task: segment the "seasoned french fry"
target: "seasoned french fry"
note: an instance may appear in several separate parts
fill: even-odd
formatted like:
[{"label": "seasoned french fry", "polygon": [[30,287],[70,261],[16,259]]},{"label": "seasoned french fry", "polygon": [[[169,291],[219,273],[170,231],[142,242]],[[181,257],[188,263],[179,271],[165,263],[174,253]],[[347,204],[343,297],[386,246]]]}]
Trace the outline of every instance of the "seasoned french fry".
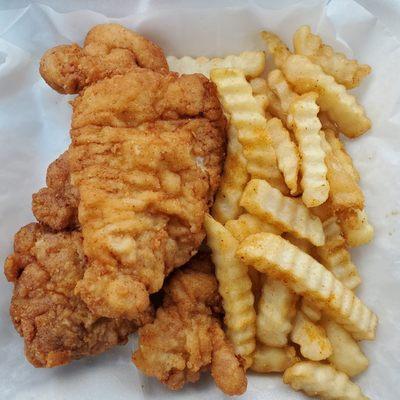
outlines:
[{"label": "seasoned french fry", "polygon": [[324,221],[333,216],[334,216],[334,214],[331,202],[329,198],[328,199],[325,203],[324,203],[319,206],[311,208],[310,211],[311,211],[313,215],[317,216],[321,221]]},{"label": "seasoned french fry", "polygon": [[239,242],[232,236],[228,230],[210,216],[206,214],[205,221],[205,227],[207,234],[207,242],[212,251],[212,259],[215,265],[216,276],[219,283],[219,291],[222,298],[225,315],[224,321],[227,328],[227,335],[233,345],[236,354],[241,356],[245,361],[246,369],[252,364],[253,354],[255,349],[256,323],[256,316],[254,308],[254,297],[251,290],[251,281],[248,275],[248,270],[247,266],[241,263],[235,254]]},{"label": "seasoned french fry", "polygon": [[267,111],[271,113],[271,115],[280,119],[286,123],[287,115],[283,110],[279,99],[272,91],[269,87],[265,79],[261,78],[255,78],[249,81],[252,88],[254,96],[262,95],[266,96],[268,100],[268,104]]},{"label": "seasoned french fry", "polygon": [[349,209],[364,209],[364,196],[360,187],[352,175],[350,175],[344,166],[336,156],[326,139],[325,132],[321,131],[320,134],[322,147],[326,154],[325,161],[327,168],[327,177],[330,187],[330,192],[329,194],[334,213],[348,210]]},{"label": "seasoned french fry", "polygon": [[288,113],[290,104],[298,98],[298,94],[293,91],[287,81],[283,74],[279,69],[275,69],[268,74],[268,85],[278,98],[279,98],[281,106],[284,112]]},{"label": "seasoned french fry", "polygon": [[268,50],[273,56],[275,64],[280,69],[284,63],[291,53],[288,48],[280,38],[275,34],[271,32],[263,31],[262,30],[261,35],[262,39],[264,40],[267,46]]},{"label": "seasoned french fry", "polygon": [[212,210],[213,217],[218,221],[223,224],[228,220],[237,218],[241,212],[241,208],[239,204],[241,196],[245,186],[249,179],[246,166],[247,162],[243,154],[242,147],[238,140],[236,129],[232,126],[230,126],[228,131],[229,141],[228,139],[227,156],[225,162],[224,171],[216,198]]},{"label": "seasoned french fry", "polygon": [[360,64],[355,60],[350,60],[342,53],[334,52],[331,46],[323,44],[322,40],[319,36],[312,34],[309,26],[301,26],[295,33],[293,37],[293,42],[295,53],[306,56],[314,63],[319,65],[326,73],[334,77],[337,82],[343,85],[348,89],[354,88],[358,86],[363,78],[370,74],[371,70],[370,66],[364,64]]},{"label": "seasoned french fry", "polygon": [[243,147],[243,153],[247,161],[247,169],[251,176],[266,179],[274,186],[287,193],[287,188],[282,176],[278,168],[274,150],[266,128],[266,119],[260,112],[259,106],[252,94],[252,87],[246,80],[244,74],[241,70],[231,69],[214,69],[211,73],[211,80],[216,84],[220,98],[225,110],[231,115],[231,123],[238,131],[238,138]]},{"label": "seasoned french fry", "polygon": [[311,302],[307,299],[306,298],[302,298],[301,300],[301,304],[300,308],[304,315],[308,317],[311,321],[316,322],[320,320],[322,316],[321,310],[317,307]]},{"label": "seasoned french fry", "polygon": [[376,315],[349,289],[344,286],[334,275],[310,256],[279,236],[269,233],[260,233],[249,236],[239,246],[237,253],[238,257],[247,265],[251,265],[263,273],[267,273],[270,277],[284,281],[298,294],[304,296],[321,308],[324,313],[343,326],[358,340],[374,338],[377,321]]},{"label": "seasoned french fry", "polygon": [[350,289],[355,289],[361,282],[361,278],[356,267],[352,262],[350,253],[347,249],[345,240],[340,227],[335,216],[323,222],[323,224],[326,241],[324,245],[315,249],[319,261],[337,277],[344,285]]},{"label": "seasoned french fry", "polygon": [[[303,251],[308,254],[310,254],[314,247],[309,241],[305,239],[299,238],[289,233],[285,233],[281,236],[297,247]],[[271,232],[269,233],[273,233],[275,232]]]},{"label": "seasoned french fry", "polygon": [[283,376],[284,383],[288,384],[295,390],[300,390],[311,396],[318,396],[323,400],[368,400],[368,398],[362,394],[361,390],[355,383],[351,382],[347,375],[342,372],[338,371],[332,366],[312,361],[303,361],[293,365],[286,370]]},{"label": "seasoned french fry", "polygon": [[335,135],[336,134],[339,134],[337,127],[330,119],[326,112],[320,111],[318,114],[322,127],[323,130],[329,129],[333,131]]},{"label": "seasoned french fry", "polygon": [[335,134],[334,130],[330,129],[325,129],[325,137],[330,145],[335,156],[339,159],[341,164],[347,171],[357,182],[360,180],[360,176],[357,170],[354,165],[353,161],[351,157],[347,152],[343,143]]},{"label": "seasoned french fry", "polygon": [[265,276],[262,274],[254,268],[250,266],[248,268],[248,274],[252,284],[252,292],[254,296],[254,306],[257,313],[257,307],[259,300],[261,296],[262,288]]},{"label": "seasoned french fry", "polygon": [[332,321],[324,318],[321,325],[324,327],[333,350],[329,360],[337,370],[341,371],[350,377],[357,375],[367,369],[369,363],[367,358],[361,350],[359,345],[344,328]]},{"label": "seasoned french fry", "polygon": [[325,240],[321,221],[308,210],[303,204],[292,198],[283,196],[278,190],[274,188],[265,181],[258,179],[252,179],[247,185],[243,193],[240,204],[243,207],[250,213],[255,215],[278,227],[283,232],[292,232],[296,237],[308,239],[314,245],[319,246],[323,245]]},{"label": "seasoned french fry", "polygon": [[367,243],[371,241],[374,235],[374,230],[368,220],[365,210],[348,210],[342,213],[338,213],[338,220],[343,232],[347,243],[349,247],[356,247]]},{"label": "seasoned french fry", "polygon": [[254,354],[254,358],[253,363],[250,369],[253,371],[260,373],[282,372],[300,360],[296,355],[296,352],[294,348],[290,346],[279,348],[267,346],[262,344],[258,343]]},{"label": "seasoned french fry", "polygon": [[261,296],[258,303],[258,310],[256,322],[257,331],[257,338],[259,342],[272,347],[282,347],[287,345],[289,332],[292,330],[292,320],[296,312],[296,307],[297,295],[280,281],[267,277],[262,288]]},{"label": "seasoned french fry", "polygon": [[284,177],[286,184],[290,190],[291,194],[293,195],[297,194],[298,190],[297,184],[300,165],[300,160],[297,148],[291,139],[289,133],[283,125],[280,119],[276,118],[272,118],[267,123],[267,130],[271,139],[272,143],[274,147],[279,169],[280,169]]},{"label": "seasoned french fry", "polygon": [[323,203],[327,200],[329,193],[329,184],[327,180],[327,168],[325,164],[325,153],[321,144],[321,138],[319,134],[321,125],[317,115],[319,108],[316,103],[318,96],[315,92],[310,92],[298,97],[297,100],[293,101],[290,106],[288,118],[289,124],[293,126],[295,135],[298,143],[300,155],[302,160],[301,165],[302,176],[301,183],[303,190],[302,198],[304,203],[307,207],[314,207]]},{"label": "seasoned french fry", "polygon": [[[259,95],[254,95],[254,97],[259,107],[260,113],[265,116],[265,111],[267,110],[269,103],[269,97],[265,94],[257,94]],[[267,117],[266,119],[268,119]]]},{"label": "seasoned french fry", "polygon": [[168,56],[167,60],[170,70],[183,74],[187,74],[200,73],[209,78],[211,70],[217,68],[233,68],[242,70],[247,77],[255,78],[261,74],[265,67],[265,55],[263,51],[248,51],[240,53],[239,55],[229,55],[223,58],[214,58],[210,59],[206,57],[202,57],[194,58],[186,56],[181,58],[177,58],[173,56]]},{"label": "seasoned french fry", "polygon": [[322,111],[326,111],[329,116],[338,126],[341,131],[346,135],[351,138],[359,136],[367,131],[371,126],[371,122],[365,115],[364,110],[357,102],[355,98],[351,94],[347,93],[346,88],[335,81],[333,77],[324,73],[320,66],[312,63],[307,57],[299,55],[292,55],[287,58],[282,68],[287,80],[293,85],[294,89],[297,93],[303,94],[312,90],[319,94],[318,103]]},{"label": "seasoned french fry", "polygon": [[270,89],[265,79],[258,77],[257,78],[251,79],[249,82],[252,88],[253,95],[256,95],[267,94]]},{"label": "seasoned french fry", "polygon": [[246,213],[241,215],[238,219],[230,220],[224,225],[239,242],[243,241],[246,237],[254,233],[267,232],[278,234],[282,233],[277,227],[257,217],[257,216]]},{"label": "seasoned french fry", "polygon": [[310,320],[299,310],[296,315],[296,316],[291,334],[291,340],[300,346],[300,351],[303,357],[315,361],[320,361],[328,358],[332,353],[332,347],[324,329]]}]

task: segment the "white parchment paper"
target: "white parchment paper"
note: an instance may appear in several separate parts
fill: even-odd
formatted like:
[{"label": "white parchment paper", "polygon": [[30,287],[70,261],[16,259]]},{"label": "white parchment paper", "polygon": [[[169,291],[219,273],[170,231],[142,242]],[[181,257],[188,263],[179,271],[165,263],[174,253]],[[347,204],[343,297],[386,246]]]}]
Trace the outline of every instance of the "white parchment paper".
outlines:
[{"label": "white parchment paper", "polygon": [[[196,2],[143,0],[134,4],[134,13],[120,19],[109,19],[97,12],[81,10],[68,13],[59,13],[47,6],[35,4],[21,9],[0,11],[0,244],[0,263],[11,251],[13,234],[23,225],[33,220],[30,208],[31,194],[43,186],[46,166],[68,147],[71,111],[68,102],[70,97],[57,94],[44,84],[38,73],[38,61],[45,50],[55,45],[75,41],[81,43],[87,31],[95,24],[115,21],[137,30],[160,44],[167,54],[220,56],[249,49],[264,49],[257,33],[262,29],[274,30],[290,43],[290,37],[299,25],[308,24],[336,48],[373,66],[373,75],[367,78],[357,94],[373,122],[373,129],[363,137],[349,143],[348,147],[362,176],[362,184],[367,200],[367,211],[375,228],[375,241],[371,244],[352,252],[363,278],[359,294],[380,316],[377,340],[363,346],[370,360],[370,369],[356,380],[371,399],[396,400],[400,398],[400,175],[400,44],[376,17],[351,0],[307,1],[279,10],[279,2],[270,10],[262,1],[224,2],[225,8],[215,1]],[[49,370],[35,369],[24,359],[22,341],[9,320],[8,309],[12,287],[0,276],[0,399],[35,400],[70,400],[163,399],[167,398],[220,399],[224,397],[205,373],[201,383],[186,386],[182,392],[171,393],[154,380],[143,377],[130,362],[131,343],[100,356],[75,362],[68,366]],[[285,387],[279,376],[250,375],[248,389],[242,399],[302,399],[302,395]]]}]

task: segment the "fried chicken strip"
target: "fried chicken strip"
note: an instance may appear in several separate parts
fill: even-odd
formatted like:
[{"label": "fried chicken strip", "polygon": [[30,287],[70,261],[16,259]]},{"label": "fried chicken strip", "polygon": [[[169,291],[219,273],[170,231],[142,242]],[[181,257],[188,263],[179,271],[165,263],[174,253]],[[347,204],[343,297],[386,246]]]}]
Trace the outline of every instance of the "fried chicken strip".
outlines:
[{"label": "fried chicken strip", "polygon": [[112,77],[87,88],[73,103],[72,141],[69,158],[72,183],[80,191],[79,218],[84,240],[84,251],[90,263],[84,277],[77,285],[76,290],[92,311],[102,316],[131,318],[148,307],[150,294],[160,290],[165,276],[186,262],[194,255],[205,236],[203,224],[204,216],[211,205],[219,182],[225,150],[225,121],[213,84],[200,75],[178,77],[174,74],[164,75],[144,69],[136,69],[122,76]]},{"label": "fried chicken strip", "polygon": [[154,376],[173,390],[178,390],[187,382],[196,382],[200,377],[200,372],[206,369],[210,369],[215,382],[224,393],[231,395],[238,395],[243,393],[248,385],[244,369],[234,352],[220,325],[219,316],[221,312],[221,303],[218,293],[218,284],[211,270],[211,260],[196,258],[190,261],[187,267],[175,272],[164,289],[165,294],[162,307],[158,308],[155,321],[139,329],[139,347],[133,355],[133,363],[147,375]]},{"label": "fried chicken strip", "polygon": [[10,310],[11,317],[16,329],[24,339],[26,357],[36,367],[52,367],[66,364],[73,360],[103,352],[118,344],[123,344],[127,342],[129,334],[142,325],[152,320],[152,311],[149,307],[133,321],[102,318],[92,313],[81,299],[73,293],[77,281],[82,278],[86,265],[86,261],[83,251],[81,234],[77,231],[63,231],[56,233],[37,223],[32,223],[22,228],[15,236],[14,253],[7,258],[4,269],[7,279],[15,284]]},{"label": "fried chicken strip", "polygon": [[104,24],[93,27],[87,35],[83,48],[76,44],[57,46],[47,51],[41,59],[40,72],[43,78],[52,88],[60,93],[78,94],[83,88],[107,77],[123,74],[136,67],[147,68],[155,71],[168,72],[168,66],[162,50],[155,44],[135,32],[116,24]]}]

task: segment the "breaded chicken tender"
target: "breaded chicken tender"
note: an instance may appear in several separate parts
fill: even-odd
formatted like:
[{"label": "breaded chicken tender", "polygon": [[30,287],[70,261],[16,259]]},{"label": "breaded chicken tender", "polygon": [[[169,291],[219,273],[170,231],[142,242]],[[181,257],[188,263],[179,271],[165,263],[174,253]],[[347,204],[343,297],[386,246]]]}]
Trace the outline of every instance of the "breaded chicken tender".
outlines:
[{"label": "breaded chicken tender", "polygon": [[14,253],[6,259],[5,272],[7,279],[15,284],[10,310],[11,317],[15,327],[24,339],[26,357],[36,367],[52,367],[66,364],[75,359],[103,352],[118,344],[123,344],[127,342],[129,334],[137,329],[137,327],[152,321],[152,312],[151,307],[138,315],[134,321],[111,319],[99,317],[92,313],[81,299],[74,294],[75,283],[82,278],[86,265],[86,260],[83,253],[81,233],[77,231],[63,231],[56,233],[37,223],[32,223],[22,228],[15,236]]},{"label": "breaded chicken tender", "polygon": [[[86,55],[102,55],[94,64],[79,55],[77,63],[66,56],[73,46],[68,51],[53,49],[44,55],[41,64],[41,74],[49,84],[61,92],[81,92],[74,102],[71,135],[72,142],[68,157],[72,186],[77,189],[79,225],[82,229],[84,250],[89,265],[82,280],[76,285],[76,292],[86,303],[92,312],[110,318],[133,318],[149,306],[149,294],[160,290],[165,276],[189,260],[196,252],[205,235],[203,221],[219,183],[225,151],[225,120],[213,83],[200,74],[179,76],[168,72],[164,56],[159,48],[139,35],[115,24],[95,26],[88,34],[82,52]],[[34,210],[38,219],[53,227],[67,226],[59,215],[40,206],[41,195],[33,199],[39,206]],[[100,58],[105,54],[111,57],[112,51],[129,51],[136,64],[130,68],[121,60],[110,66],[110,73],[103,73],[108,64]]]},{"label": "breaded chicken tender", "polygon": [[203,224],[204,216],[211,204],[220,179],[225,149],[225,121],[212,83],[200,75],[178,77],[174,74],[164,75],[149,70],[137,69],[123,75],[104,80],[87,88],[74,102],[69,158],[72,184],[77,187],[80,195],[79,218],[84,240],[84,251],[90,263],[82,281],[78,282],[76,290],[92,311],[103,316],[131,318],[148,307],[150,294],[160,290],[166,275],[189,260],[196,252],[205,235]]},{"label": "breaded chicken tender", "polygon": [[222,391],[230,395],[240,395],[246,390],[247,381],[244,369],[240,361],[235,355],[232,347],[222,330],[219,318],[222,309],[216,279],[212,272],[211,260],[197,257],[190,261],[187,267],[175,272],[164,288],[164,296],[163,305],[158,309],[154,322],[146,325],[139,330],[139,346],[133,356],[133,363],[147,375],[154,376],[173,390],[178,390],[187,382],[195,382],[200,379],[200,374],[203,370],[210,369],[215,382]]},{"label": "breaded chicken tender", "polygon": [[83,88],[107,77],[123,74],[136,67],[147,68],[156,71],[168,71],[168,65],[162,50],[158,46],[142,36],[117,24],[105,24],[96,26],[88,32],[83,48],[76,44],[58,46],[48,50],[41,59],[40,72],[45,81],[55,90],[59,92],[72,94],[80,92]]},{"label": "breaded chicken tender", "polygon": [[68,152],[64,152],[59,158],[49,165],[47,172],[46,181],[47,187],[43,188],[32,196],[32,211],[37,220],[42,223],[57,231],[69,228],[73,228],[78,226],[78,211],[79,195],[77,189],[71,185],[70,178],[70,171],[68,157]]}]

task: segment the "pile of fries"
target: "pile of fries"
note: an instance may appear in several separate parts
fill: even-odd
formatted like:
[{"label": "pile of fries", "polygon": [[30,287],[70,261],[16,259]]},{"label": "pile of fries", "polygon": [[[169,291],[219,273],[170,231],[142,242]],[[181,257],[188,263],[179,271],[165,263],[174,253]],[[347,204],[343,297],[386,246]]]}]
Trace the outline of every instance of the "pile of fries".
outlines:
[{"label": "pile of fries", "polygon": [[169,58],[171,69],[181,73],[199,72],[208,76],[215,84],[229,122],[229,144],[223,179],[211,215],[207,217],[205,223],[225,313],[225,324],[228,337],[246,367],[259,373],[283,372],[283,381],[295,389],[323,399],[366,399],[357,385],[349,379],[368,368],[368,360],[360,348],[359,341],[374,339],[378,318],[353,292],[362,281],[348,249],[369,242],[374,234],[364,208],[364,197],[359,184],[360,177],[341,139],[341,133],[352,139],[366,132],[372,126],[362,107],[348,90],[357,87],[370,72],[370,67],[349,59],[323,43],[320,37],[312,34],[308,25],[296,30],[293,39],[294,53],[273,33],[261,32],[269,53],[273,58],[275,69],[265,71],[265,57],[263,52],[248,52],[222,59]]}]

